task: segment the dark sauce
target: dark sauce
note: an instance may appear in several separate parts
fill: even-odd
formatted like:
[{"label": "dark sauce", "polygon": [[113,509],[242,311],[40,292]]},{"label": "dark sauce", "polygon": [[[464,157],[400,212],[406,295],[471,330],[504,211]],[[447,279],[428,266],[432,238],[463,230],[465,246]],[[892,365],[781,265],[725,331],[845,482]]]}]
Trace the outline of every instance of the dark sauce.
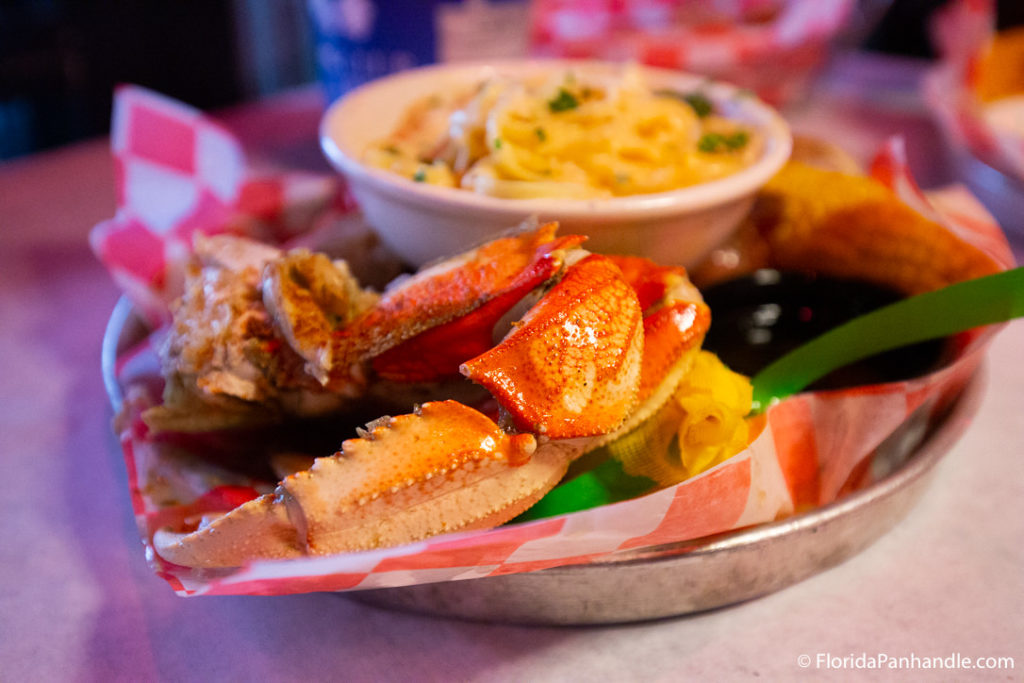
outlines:
[{"label": "dark sauce", "polygon": [[[703,347],[714,352],[732,369],[751,376],[792,349],[853,318],[904,298],[901,293],[871,283],[789,271],[759,270],[753,274],[708,287],[703,294],[712,311],[712,324]],[[837,370],[811,385],[810,390],[832,389],[910,379],[935,371],[951,359],[952,351],[948,338],[924,342],[882,353]]]}]

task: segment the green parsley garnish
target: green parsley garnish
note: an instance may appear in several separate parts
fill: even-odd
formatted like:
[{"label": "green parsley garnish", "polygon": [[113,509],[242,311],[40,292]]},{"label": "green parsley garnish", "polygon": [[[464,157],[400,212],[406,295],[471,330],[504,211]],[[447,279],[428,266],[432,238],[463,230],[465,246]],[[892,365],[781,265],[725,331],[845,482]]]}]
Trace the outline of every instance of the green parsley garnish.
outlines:
[{"label": "green parsley garnish", "polygon": [[427,178],[426,174],[426,170],[424,168],[420,168],[413,174],[412,179],[416,182],[425,182]]},{"label": "green parsley garnish", "polygon": [[689,104],[699,118],[703,118],[709,115],[713,112],[713,105],[710,99],[702,93],[698,92],[693,92],[682,95],[682,99]]},{"label": "green parsley garnish", "polygon": [[731,150],[738,150],[743,148],[749,143],[749,134],[745,131],[738,131],[726,137],[726,146]]},{"label": "green parsley garnish", "polygon": [[541,127],[537,127],[534,132],[539,141],[544,142],[546,141],[547,137],[546,131]]},{"label": "green parsley garnish", "polygon": [[502,138],[495,138],[493,141],[493,145],[495,149],[501,149],[503,143],[501,139]]},{"label": "green parsley garnish", "polygon": [[699,118],[704,118],[714,112],[714,106],[711,100],[704,93],[697,91],[686,93],[670,90],[660,90],[655,93],[661,96],[674,98],[682,101],[688,104]]},{"label": "green parsley garnish", "polygon": [[560,88],[556,97],[547,103],[551,112],[555,113],[574,109],[579,106],[579,101],[575,96],[564,88]]},{"label": "green parsley garnish", "polygon": [[713,153],[739,150],[746,146],[749,141],[749,134],[745,131],[739,131],[733,134],[725,135],[717,133],[707,133],[702,136],[698,143],[698,149],[702,152],[709,153]]}]

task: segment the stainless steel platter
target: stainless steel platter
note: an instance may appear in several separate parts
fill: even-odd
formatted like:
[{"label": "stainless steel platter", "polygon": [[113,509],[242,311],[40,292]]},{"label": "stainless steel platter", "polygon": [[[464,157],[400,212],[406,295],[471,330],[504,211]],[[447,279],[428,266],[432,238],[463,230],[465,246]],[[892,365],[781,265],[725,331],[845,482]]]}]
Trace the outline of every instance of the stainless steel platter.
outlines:
[{"label": "stainless steel platter", "polygon": [[[881,477],[873,484],[828,505],[780,521],[707,538],[616,554],[598,564],[567,566],[529,573],[346,593],[349,597],[379,606],[474,620],[528,624],[605,624],[647,620],[698,612],[745,601],[785,588],[851,558],[887,532],[906,516],[927,488],[936,464],[958,439],[981,402],[982,382],[976,375],[947,411],[935,418],[923,409],[910,416],[872,455],[871,470]],[[122,397],[114,374],[116,355],[139,341],[146,331],[124,298],[116,306],[107,327],[102,350],[103,378],[115,411]]]}]

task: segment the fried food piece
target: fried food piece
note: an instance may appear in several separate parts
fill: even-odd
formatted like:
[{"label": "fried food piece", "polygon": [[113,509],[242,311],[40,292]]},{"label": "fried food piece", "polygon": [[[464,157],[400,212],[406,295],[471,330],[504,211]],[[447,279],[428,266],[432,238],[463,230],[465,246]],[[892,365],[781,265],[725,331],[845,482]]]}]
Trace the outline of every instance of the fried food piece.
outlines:
[{"label": "fried food piece", "polygon": [[750,219],[769,245],[772,265],[785,269],[810,270],[886,285],[908,294],[925,292],[960,281],[996,272],[999,268],[986,254],[962,241],[943,226],[909,207],[891,190],[873,178],[822,170],[799,162],[790,162],[762,190]]}]

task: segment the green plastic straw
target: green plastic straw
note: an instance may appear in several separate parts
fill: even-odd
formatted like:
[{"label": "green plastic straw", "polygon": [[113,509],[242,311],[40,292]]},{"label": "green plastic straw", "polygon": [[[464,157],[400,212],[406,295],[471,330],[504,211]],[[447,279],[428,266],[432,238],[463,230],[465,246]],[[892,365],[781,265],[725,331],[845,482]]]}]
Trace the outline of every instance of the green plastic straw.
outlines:
[{"label": "green plastic straw", "polygon": [[884,351],[950,335],[984,325],[1003,322],[1024,315],[1024,267],[954,284],[941,289],[907,298],[858,317],[831,330],[792,351],[765,367],[752,378],[754,400],[752,410],[759,413],[775,402],[800,391],[818,379],[841,367]]}]

